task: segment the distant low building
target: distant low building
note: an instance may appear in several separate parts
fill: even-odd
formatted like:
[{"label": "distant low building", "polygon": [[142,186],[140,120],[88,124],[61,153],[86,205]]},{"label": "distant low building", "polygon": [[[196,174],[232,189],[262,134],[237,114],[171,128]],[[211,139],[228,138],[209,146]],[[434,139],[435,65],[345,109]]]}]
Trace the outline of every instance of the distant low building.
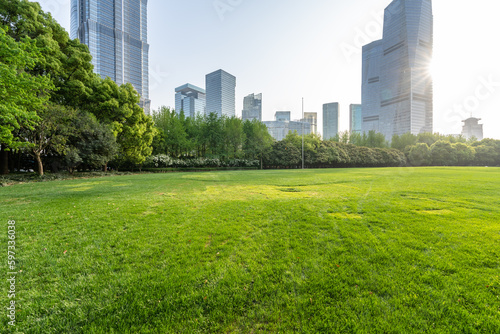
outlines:
[{"label": "distant low building", "polygon": [[483,133],[483,125],[478,122],[482,119],[472,117],[461,122],[465,123],[464,124],[462,132],[462,135],[468,139],[474,137],[478,140],[482,140],[484,138]]},{"label": "distant low building", "polygon": [[297,132],[298,136],[306,135],[311,133],[311,124],[307,122],[295,121],[290,121],[291,112],[287,111],[281,111],[275,113],[275,121],[264,121],[263,123],[267,126],[269,134],[278,141],[282,140],[287,136],[289,132]]}]

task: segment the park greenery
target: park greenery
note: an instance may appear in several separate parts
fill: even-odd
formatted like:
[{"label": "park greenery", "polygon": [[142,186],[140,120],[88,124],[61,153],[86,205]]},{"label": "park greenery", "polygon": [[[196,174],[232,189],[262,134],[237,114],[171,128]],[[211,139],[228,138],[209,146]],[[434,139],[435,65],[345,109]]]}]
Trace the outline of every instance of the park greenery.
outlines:
[{"label": "park greenery", "polygon": [[199,158],[218,159],[220,167],[226,162],[236,159],[247,160],[240,166],[247,164],[253,166],[252,161],[259,160],[261,168],[300,168],[302,164],[302,148],[304,148],[304,168],[360,167],[436,166],[493,166],[500,165],[500,141],[489,139],[479,141],[458,136],[424,133],[417,135],[409,134],[395,135],[389,143],[382,134],[371,131],[365,134],[344,132],[329,140],[321,140],[320,136],[314,134],[304,135],[304,140],[295,132],[290,132],[284,140],[276,141],[270,136],[264,124],[257,121],[243,121],[235,117],[219,117],[213,113],[209,115],[199,115],[193,118],[187,118],[182,111],[178,113],[164,106],[155,112],[153,117],[158,133],[153,142],[153,156],[147,159],[144,165],[148,167],[181,167],[185,166],[212,167],[218,165],[212,160],[208,160],[205,166]]},{"label": "park greenery", "polygon": [[148,117],[139,106],[139,95],[130,84],[118,85],[109,78],[103,78],[93,73],[92,59],[87,46],[69,38],[68,33],[47,13],[43,12],[38,3],[22,0],[0,0],[0,92],[0,174],[6,174],[10,171],[34,169],[42,176],[47,168],[54,172],[65,170],[71,172],[116,169],[125,169],[192,166],[201,167],[222,167],[301,168],[364,167],[422,166],[491,166],[500,164],[500,142],[489,139],[478,141],[458,137],[427,133],[416,135],[408,134],[393,137],[390,142],[381,134],[371,131],[365,134],[344,132],[329,140],[323,140],[315,134],[305,136],[302,148],[302,138],[291,132],[284,140],[277,142],[269,134],[265,125],[257,121],[243,121],[235,117],[219,116],[215,113],[186,118],[183,112],[161,107]]},{"label": "park greenery", "polygon": [[[19,245],[16,303],[16,332],[23,333],[432,333],[500,333],[499,220],[498,192],[500,188],[499,168],[469,167],[425,167],[418,168],[279,170],[125,175],[114,177],[69,180],[62,182],[27,183],[0,189],[0,203],[3,218],[16,220],[16,239]],[[0,325],[0,333],[12,333],[4,315]],[[7,292],[0,294],[0,305],[8,305]],[[0,235],[0,244],[7,245],[6,229]],[[0,270],[8,272],[7,261],[3,261]]]}]

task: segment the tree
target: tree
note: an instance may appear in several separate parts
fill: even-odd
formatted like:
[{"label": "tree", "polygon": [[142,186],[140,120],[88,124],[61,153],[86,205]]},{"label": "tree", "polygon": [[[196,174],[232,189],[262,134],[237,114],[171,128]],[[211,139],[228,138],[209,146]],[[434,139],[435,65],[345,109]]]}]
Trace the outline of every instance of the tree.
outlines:
[{"label": "tree", "polygon": [[363,139],[363,137],[360,132],[352,132],[349,137],[349,143],[354,145],[357,146],[364,146]]},{"label": "tree", "polygon": [[431,146],[440,139],[440,135],[427,132],[425,133],[421,133],[417,135],[417,142],[420,143],[424,143],[428,145],[429,147]]},{"label": "tree", "polygon": [[479,145],[474,147],[476,153],[475,158],[475,164],[481,166],[493,166],[497,164],[497,152],[496,152],[494,147],[493,146],[485,145]]},{"label": "tree", "polygon": [[0,144],[3,152],[2,157],[3,164],[2,173],[8,173],[7,162],[7,150],[12,149],[16,149],[24,146],[24,142],[15,133],[21,128],[33,129],[39,120],[36,110],[42,110],[49,96],[48,93],[53,87],[50,81],[47,77],[32,75],[28,71],[34,68],[40,56],[40,53],[33,40],[27,37],[17,42],[11,37],[7,35],[7,31],[0,27],[0,90],[1,94],[0,103]]},{"label": "tree", "polygon": [[154,125],[153,119],[149,116],[145,115],[143,109],[139,107],[139,95],[130,83],[119,86],[109,78],[103,79],[96,77],[92,83],[92,88],[93,92],[89,97],[84,110],[93,113],[100,122],[108,125],[112,130],[117,139],[119,147],[119,157],[121,162],[128,161],[134,164],[140,164],[153,152],[152,145],[153,139],[157,131]]},{"label": "tree", "polygon": [[409,162],[414,166],[422,166],[429,165],[431,160],[431,155],[429,147],[426,143],[419,143],[413,146],[412,146],[409,152]]},{"label": "tree", "polygon": [[376,132],[372,130],[368,132],[368,135],[365,143],[364,143],[366,147],[377,148],[384,148],[388,146],[384,135]]},{"label": "tree", "polygon": [[240,152],[242,152],[242,147],[245,140],[245,134],[243,130],[243,124],[242,120],[236,117],[224,118],[224,132],[226,147],[226,153],[229,158],[238,158],[241,156]]},{"label": "tree", "polygon": [[400,136],[398,135],[394,135],[391,142],[391,147],[400,151],[403,152],[405,151],[406,147],[415,145],[417,142],[417,136],[414,135],[410,133],[406,133]]},{"label": "tree", "polygon": [[185,119],[185,126],[188,139],[188,148],[191,154],[197,157],[205,157],[206,144],[206,139],[203,135],[203,132],[205,120],[205,116],[199,115],[195,115],[195,117],[189,117]]},{"label": "tree", "polygon": [[211,156],[217,156],[221,154],[223,150],[224,135],[223,126],[223,117],[219,118],[216,113],[213,112],[206,116],[202,132],[206,140],[206,150],[210,152]]},{"label": "tree", "polygon": [[487,138],[480,141],[473,142],[471,146],[476,147],[484,146],[484,148],[481,148],[478,159],[481,161],[488,163],[480,163],[480,165],[486,165],[490,166],[495,165],[500,165],[500,140],[496,140]]},{"label": "tree", "polygon": [[461,142],[456,142],[458,143],[452,144],[452,146],[456,154],[456,160],[458,165],[461,166],[467,166],[473,163],[475,156],[475,149]]},{"label": "tree", "polygon": [[53,104],[49,104],[46,109],[39,113],[41,121],[38,125],[32,128],[25,127],[21,131],[21,137],[26,140],[27,151],[32,155],[36,162],[39,175],[44,175],[44,168],[42,158],[43,155],[48,153],[49,149],[53,153],[64,156],[68,151],[67,144],[72,134],[76,132],[74,122],[77,115],[75,110],[58,105]]},{"label": "tree", "polygon": [[265,157],[264,162],[265,166],[276,167],[293,167],[298,166],[301,160],[301,152],[293,145],[284,141],[275,142],[272,146],[272,151]]},{"label": "tree", "polygon": [[157,145],[163,149],[160,153],[166,154],[175,157],[179,157],[188,150],[188,139],[185,127],[185,121],[183,111],[179,114],[167,107],[161,107],[154,113],[152,117],[159,134],[156,136],[157,140]]},{"label": "tree", "polygon": [[[78,160],[83,164],[91,168],[102,168],[104,165],[104,171],[107,171],[107,163],[115,157],[118,151],[118,146],[116,138],[108,125],[99,123],[95,116],[86,112],[80,112],[75,119],[74,124],[75,131],[70,138],[70,149],[71,154],[66,153],[66,161],[76,162]],[[76,168],[78,163],[68,164],[68,167],[72,166]],[[77,154],[80,159],[76,159]]]},{"label": "tree", "polygon": [[350,136],[349,131],[345,130],[347,131],[340,132],[338,135],[338,141],[339,143],[348,144],[350,141]]},{"label": "tree", "polygon": [[348,164],[350,160],[348,155],[344,148],[345,146],[331,140],[326,141],[322,141],[317,151],[317,162],[318,166],[325,167],[337,167],[344,166]]},{"label": "tree", "polygon": [[243,131],[245,136],[243,146],[243,152],[246,159],[255,160],[260,160],[261,168],[263,168],[263,160],[266,155],[271,151],[274,139],[269,133],[267,128],[265,124],[257,120],[251,120],[253,121],[246,120],[243,124]]},{"label": "tree", "polygon": [[19,0],[0,0],[0,24],[11,27],[8,34],[18,42],[26,37],[33,39],[41,54],[34,67],[29,70],[30,74],[44,76],[51,80],[56,89],[51,92],[50,99],[57,104],[71,106],[75,108],[82,107],[87,97],[93,92],[88,85],[96,76],[93,72],[93,67],[91,63],[91,56],[86,45],[82,44],[77,40],[70,40],[68,33],[53,19],[50,13],[43,12],[39,4],[34,2]]},{"label": "tree", "polygon": [[455,166],[457,163],[457,155],[455,150],[451,143],[443,140],[439,140],[430,147],[432,164],[439,166]]}]

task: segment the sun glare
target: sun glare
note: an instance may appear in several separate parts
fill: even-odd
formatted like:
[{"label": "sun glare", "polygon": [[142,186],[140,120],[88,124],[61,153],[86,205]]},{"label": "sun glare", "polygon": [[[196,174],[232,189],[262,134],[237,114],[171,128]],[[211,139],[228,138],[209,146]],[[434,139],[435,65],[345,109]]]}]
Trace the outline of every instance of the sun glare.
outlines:
[{"label": "sun glare", "polygon": [[437,69],[435,63],[436,62],[432,59],[429,63],[427,67],[427,69],[428,75],[432,76],[434,78],[436,77]]}]

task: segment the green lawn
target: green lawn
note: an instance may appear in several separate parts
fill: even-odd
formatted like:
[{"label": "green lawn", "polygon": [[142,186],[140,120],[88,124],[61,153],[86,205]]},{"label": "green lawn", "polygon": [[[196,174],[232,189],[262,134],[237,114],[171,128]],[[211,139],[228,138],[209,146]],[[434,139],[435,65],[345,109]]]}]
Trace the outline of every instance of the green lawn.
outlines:
[{"label": "green lawn", "polygon": [[[24,184],[0,188],[0,247],[4,257],[1,261],[0,332],[49,333],[436,333],[500,333],[500,168],[394,168],[390,169],[349,169],[151,174]],[[10,218],[16,221],[18,268],[16,287],[16,328],[7,325],[7,310],[7,223]]]}]

